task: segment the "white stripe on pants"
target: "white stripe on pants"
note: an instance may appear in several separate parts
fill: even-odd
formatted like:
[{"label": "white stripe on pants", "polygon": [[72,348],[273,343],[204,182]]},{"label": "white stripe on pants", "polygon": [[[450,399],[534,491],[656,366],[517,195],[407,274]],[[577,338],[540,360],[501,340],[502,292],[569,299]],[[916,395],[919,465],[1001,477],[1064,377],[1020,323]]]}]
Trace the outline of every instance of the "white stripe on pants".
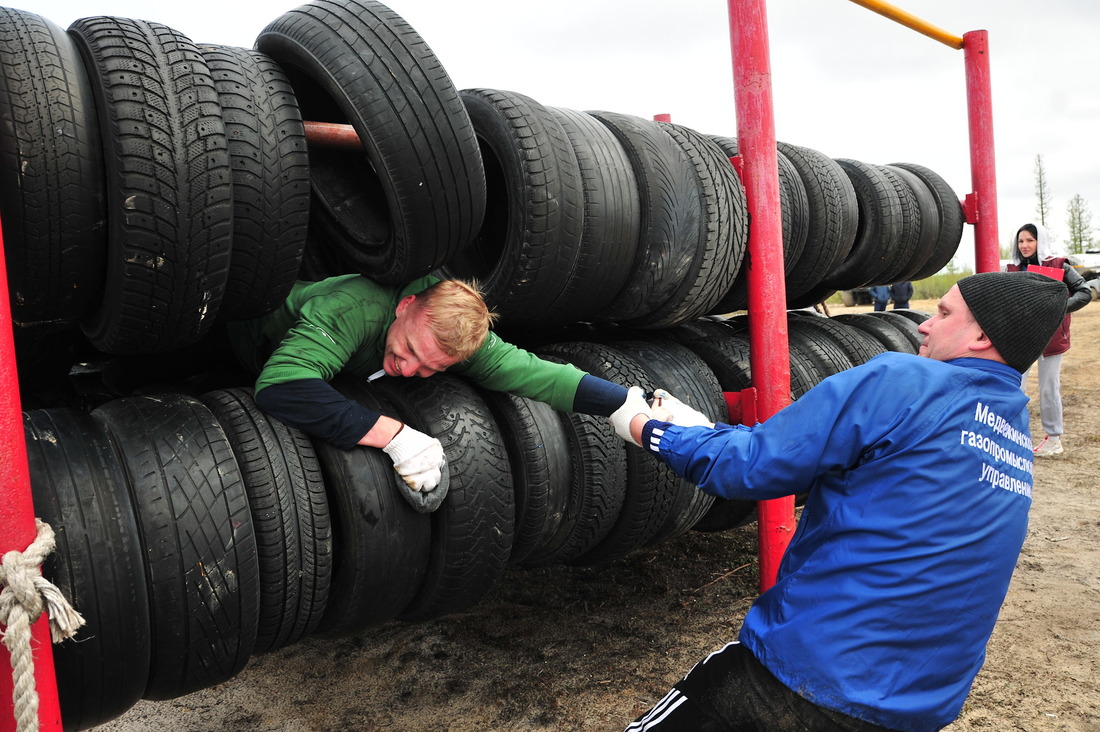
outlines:
[{"label": "white stripe on pants", "polygon": [[627,726],[625,732],[641,732],[661,723],[666,717],[687,700],[675,687],[643,717]]}]

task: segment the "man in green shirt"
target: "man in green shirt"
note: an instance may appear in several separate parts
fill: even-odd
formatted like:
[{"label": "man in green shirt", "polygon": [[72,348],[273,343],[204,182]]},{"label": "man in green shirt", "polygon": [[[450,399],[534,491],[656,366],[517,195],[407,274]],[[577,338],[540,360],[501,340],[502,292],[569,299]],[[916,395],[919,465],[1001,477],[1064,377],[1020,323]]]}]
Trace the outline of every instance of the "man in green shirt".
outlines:
[{"label": "man in green shirt", "polygon": [[[439,441],[391,417],[374,412],[337,392],[327,383],[343,370],[368,380],[379,376],[426,377],[448,370],[465,376],[486,389],[507,392],[547,403],[555,409],[609,416],[623,405],[629,395],[625,387],[587,374],[574,366],[547,361],[502,340],[489,330],[495,319],[476,287],[458,280],[440,280],[429,275],[402,286],[381,285],[359,275],[341,275],[318,282],[297,282],[279,309],[258,319],[229,323],[231,342],[239,360],[259,375],[254,388],[257,405],[268,414],[344,450],[358,445],[382,448],[410,489],[422,495],[411,500],[415,507],[441,483],[444,454]],[[437,506],[443,495],[433,496],[428,511]]]}]

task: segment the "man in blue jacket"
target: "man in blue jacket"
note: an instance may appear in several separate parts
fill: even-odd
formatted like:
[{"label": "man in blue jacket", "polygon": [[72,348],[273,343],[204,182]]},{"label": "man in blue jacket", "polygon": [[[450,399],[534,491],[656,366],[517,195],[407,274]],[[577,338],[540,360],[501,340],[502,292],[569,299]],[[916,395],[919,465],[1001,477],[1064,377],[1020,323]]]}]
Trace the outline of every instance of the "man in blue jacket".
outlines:
[{"label": "man in blue jacket", "polygon": [[[1026,398],[1020,390],[1021,374],[1036,360],[1064,315],[1068,294],[1063,284],[1035,273],[984,273],[961,279],[940,301],[935,316],[921,324],[921,357],[891,352],[829,378],[764,423],[749,427],[711,424],[703,415],[671,397],[649,408],[636,386],[611,420],[621,436],[643,446],[708,493],[727,498],[759,500],[806,492],[808,496],[797,531],[779,567],[776,585],[761,595],[747,614],[738,639],[698,664],[655,708],[631,725],[628,730],[901,730],[921,732],[941,729],[957,717],[980,666],[1026,533],[1032,486],[1032,452]],[[1028,328],[1019,327],[1020,312],[1028,313]]]},{"label": "man in blue jacket", "polygon": [[885,311],[889,303],[891,295],[890,287],[886,285],[871,286],[869,289],[875,311]]}]

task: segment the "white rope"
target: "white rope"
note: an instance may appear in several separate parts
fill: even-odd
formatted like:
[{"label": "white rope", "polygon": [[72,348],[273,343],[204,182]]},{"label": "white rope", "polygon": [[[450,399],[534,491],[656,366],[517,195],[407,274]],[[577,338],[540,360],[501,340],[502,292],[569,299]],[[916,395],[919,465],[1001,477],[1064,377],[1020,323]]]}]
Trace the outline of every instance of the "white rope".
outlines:
[{"label": "white rope", "polygon": [[3,642],[10,654],[13,680],[13,704],[18,732],[37,732],[39,701],[35,685],[31,627],[44,610],[47,614],[53,643],[58,643],[74,634],[86,621],[73,609],[57,587],[41,576],[40,566],[55,547],[54,532],[48,524],[36,518],[37,536],[25,552],[12,550],[4,554],[0,566],[0,631]]}]

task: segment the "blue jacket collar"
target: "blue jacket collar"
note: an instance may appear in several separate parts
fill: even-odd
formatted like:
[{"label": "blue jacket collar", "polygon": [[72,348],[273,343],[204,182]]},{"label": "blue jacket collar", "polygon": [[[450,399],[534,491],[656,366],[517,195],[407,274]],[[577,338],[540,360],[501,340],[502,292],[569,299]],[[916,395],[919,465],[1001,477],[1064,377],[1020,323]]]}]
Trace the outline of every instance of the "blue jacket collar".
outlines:
[{"label": "blue jacket collar", "polygon": [[986,359],[965,357],[946,361],[946,363],[967,368],[974,368],[989,372],[993,374],[1011,379],[1016,383],[1021,383],[1023,374],[1022,374],[1014,368],[1003,363]]}]

